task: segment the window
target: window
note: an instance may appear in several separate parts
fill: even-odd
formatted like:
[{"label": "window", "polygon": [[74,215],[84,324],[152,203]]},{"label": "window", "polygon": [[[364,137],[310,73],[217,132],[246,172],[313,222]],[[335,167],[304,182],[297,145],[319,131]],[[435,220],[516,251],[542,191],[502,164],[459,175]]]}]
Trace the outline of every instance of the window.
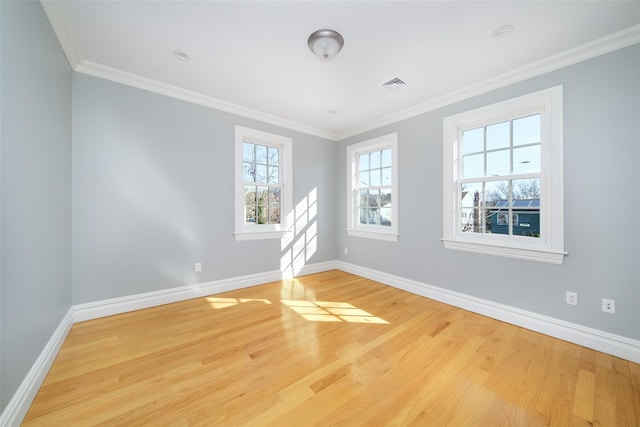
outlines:
[{"label": "window", "polygon": [[444,229],[443,244],[447,248],[560,264],[564,258],[562,99],[562,87],[555,87],[507,101],[444,118]]},{"label": "window", "polygon": [[398,216],[397,208],[398,204],[397,177],[397,132],[356,144],[347,147],[347,173],[349,177],[347,192],[348,196],[347,205],[347,235],[352,236],[397,241],[398,235]]},{"label": "window", "polygon": [[236,213],[235,236],[236,240],[264,239],[282,237],[287,228],[287,215],[290,211],[292,204],[291,173],[291,156],[292,139],[247,128],[236,126],[236,153],[235,157],[236,171]]}]

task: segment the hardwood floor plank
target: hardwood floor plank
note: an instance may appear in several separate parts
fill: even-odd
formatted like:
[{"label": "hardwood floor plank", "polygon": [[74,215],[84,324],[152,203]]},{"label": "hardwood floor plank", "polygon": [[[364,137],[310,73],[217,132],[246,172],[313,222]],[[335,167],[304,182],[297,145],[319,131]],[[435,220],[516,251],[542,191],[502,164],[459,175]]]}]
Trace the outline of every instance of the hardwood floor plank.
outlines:
[{"label": "hardwood floor plank", "polygon": [[264,426],[387,425],[408,426],[569,425],[640,426],[640,367],[636,364],[443,304],[340,271],[322,273],[74,324],[24,421],[24,426]]}]

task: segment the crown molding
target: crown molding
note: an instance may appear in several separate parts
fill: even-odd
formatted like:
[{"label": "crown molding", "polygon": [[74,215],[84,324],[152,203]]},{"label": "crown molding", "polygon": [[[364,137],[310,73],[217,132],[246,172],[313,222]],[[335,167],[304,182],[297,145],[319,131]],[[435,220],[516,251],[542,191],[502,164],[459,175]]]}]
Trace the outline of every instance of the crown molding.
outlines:
[{"label": "crown molding", "polygon": [[257,110],[245,107],[151,79],[83,59],[82,55],[69,29],[67,14],[62,2],[41,0],[45,12],[72,68],[78,72],[113,81],[211,108],[333,141],[340,141],[353,136],[423,114],[451,104],[550,72],[597,56],[640,43],[640,24],[557,54],[543,59],[484,81],[465,87],[397,112],[341,132],[332,132],[312,127]]},{"label": "crown molding", "polygon": [[83,61],[75,67],[74,71],[112,81],[196,104],[255,120],[326,139],[334,140],[334,134],[257,110],[235,104],[155,80],[90,61]]},{"label": "crown molding", "polygon": [[490,79],[462,88],[425,102],[373,121],[366,124],[334,135],[334,139],[339,141],[372,130],[429,112],[473,97],[559,69],[580,62],[636,44],[640,42],[640,25],[636,25],[593,41],[502,74]]}]

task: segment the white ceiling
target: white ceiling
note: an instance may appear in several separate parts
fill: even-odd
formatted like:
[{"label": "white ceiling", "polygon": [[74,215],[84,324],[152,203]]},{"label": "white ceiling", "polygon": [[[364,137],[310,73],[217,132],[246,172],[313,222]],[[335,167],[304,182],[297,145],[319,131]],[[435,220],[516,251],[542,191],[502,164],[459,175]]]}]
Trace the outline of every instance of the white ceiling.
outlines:
[{"label": "white ceiling", "polygon": [[[512,82],[640,41],[640,1],[308,1],[82,1],[42,2],[73,69],[328,138],[338,139]],[[313,31],[323,28],[335,29],[346,39],[344,48],[333,61],[322,62],[307,48],[307,38]],[[380,85],[397,76],[407,85],[391,94]],[[495,28],[507,24],[515,26],[510,35],[500,38],[493,35]],[[190,61],[180,61],[174,55],[175,50],[189,54]]]}]

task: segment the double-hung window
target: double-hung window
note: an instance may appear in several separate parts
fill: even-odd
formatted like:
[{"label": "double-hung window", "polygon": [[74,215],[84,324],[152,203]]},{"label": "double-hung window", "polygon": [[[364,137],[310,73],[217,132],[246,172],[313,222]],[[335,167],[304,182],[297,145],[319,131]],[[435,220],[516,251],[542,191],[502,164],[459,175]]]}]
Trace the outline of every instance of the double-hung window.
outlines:
[{"label": "double-hung window", "polygon": [[398,235],[398,224],[397,133],[393,133],[346,147],[347,149],[347,173],[349,177],[347,192],[347,235],[393,241],[397,241]]},{"label": "double-hung window", "polygon": [[556,87],[463,113],[444,119],[444,245],[448,248],[560,264],[564,260],[562,125],[562,87]]},{"label": "double-hung window", "polygon": [[235,197],[236,210],[235,235],[236,240],[280,238],[287,229],[287,219],[292,205],[291,170],[291,155],[292,140],[289,138],[236,125],[235,168],[236,172]]}]

